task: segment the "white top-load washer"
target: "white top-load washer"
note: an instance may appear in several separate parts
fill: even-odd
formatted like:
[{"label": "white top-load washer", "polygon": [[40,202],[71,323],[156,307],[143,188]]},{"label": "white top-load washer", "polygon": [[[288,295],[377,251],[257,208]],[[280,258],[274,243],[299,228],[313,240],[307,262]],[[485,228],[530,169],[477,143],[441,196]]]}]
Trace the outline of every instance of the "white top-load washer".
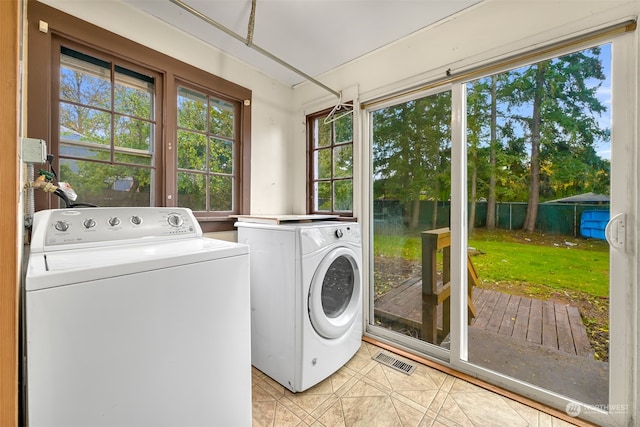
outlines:
[{"label": "white top-load washer", "polygon": [[361,346],[362,332],[362,262],[360,228],[358,223],[331,221],[265,223],[251,222],[251,218],[244,218],[236,224],[238,231],[238,242],[248,244],[250,248],[252,329],[252,362],[254,366],[293,392],[303,391],[321,382],[348,362]]},{"label": "white top-load washer", "polygon": [[249,426],[251,422],[250,308],[248,246],[240,244],[205,238],[192,212],[183,208],[131,208],[58,209],[36,212],[25,286],[26,418],[29,426]]}]

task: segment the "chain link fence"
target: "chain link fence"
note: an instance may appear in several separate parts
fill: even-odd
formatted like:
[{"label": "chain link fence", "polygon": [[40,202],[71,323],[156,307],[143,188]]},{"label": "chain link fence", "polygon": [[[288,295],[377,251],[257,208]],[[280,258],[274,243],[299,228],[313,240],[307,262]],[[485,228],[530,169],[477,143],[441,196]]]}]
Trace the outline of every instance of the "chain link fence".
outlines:
[{"label": "chain link fence", "polygon": [[[544,233],[565,235],[576,237],[580,237],[581,217],[585,211],[609,211],[609,204],[594,204],[586,203],[582,204],[568,203],[539,203],[536,225],[536,230]],[[409,214],[410,208],[405,208],[401,202],[396,200],[375,200],[374,205],[374,227],[385,232],[399,233],[408,230],[410,222]],[[418,228],[424,230],[448,227],[450,223],[450,203],[446,201],[421,201],[419,210],[418,223]],[[523,227],[527,203],[496,203],[496,229],[518,230]],[[474,228],[486,228],[487,202],[476,202]],[[471,210],[469,205],[468,212]]]}]

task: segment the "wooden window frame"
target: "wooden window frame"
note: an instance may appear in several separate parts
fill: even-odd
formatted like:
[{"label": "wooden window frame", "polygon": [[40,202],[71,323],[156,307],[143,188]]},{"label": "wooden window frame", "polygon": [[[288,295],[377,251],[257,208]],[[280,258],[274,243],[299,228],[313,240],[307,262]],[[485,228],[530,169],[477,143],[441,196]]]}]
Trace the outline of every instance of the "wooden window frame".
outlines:
[{"label": "wooden window frame", "polygon": [[[311,214],[328,214],[346,218],[353,218],[353,206],[354,202],[352,198],[351,210],[349,211],[319,211],[315,209],[316,204],[314,182],[315,184],[315,169],[314,152],[317,151],[314,145],[314,121],[327,117],[333,109],[329,108],[306,116],[307,157],[307,212]],[[351,145],[353,154],[354,142],[352,129],[352,137],[350,143],[335,144],[335,139],[332,131],[332,138],[330,146],[324,147],[333,151],[333,147]],[[352,186],[352,195],[354,190],[354,171],[352,170],[351,180]],[[343,179],[337,179],[332,176],[330,180],[328,180],[332,183]],[[332,153],[331,165],[333,170],[334,161]],[[332,207],[335,201],[333,196],[332,194]]]},{"label": "wooden window frame", "polygon": [[[41,138],[48,142],[49,147],[57,149],[57,117],[53,116],[58,107],[52,104],[57,97],[51,89],[57,87],[55,66],[58,62],[60,42],[93,52],[97,52],[153,72],[163,80],[157,84],[162,95],[159,108],[158,132],[161,140],[158,149],[160,164],[157,170],[158,178],[155,201],[155,206],[175,206],[177,198],[177,171],[176,164],[177,88],[180,83],[187,82],[193,86],[205,88],[208,92],[217,93],[226,99],[239,104],[238,139],[240,143],[235,174],[238,181],[235,190],[236,204],[234,214],[250,214],[251,105],[253,93],[248,89],[149,48],[38,2],[28,2],[28,62],[27,83],[28,91],[27,114],[27,134],[34,138]],[[195,213],[204,232],[225,231],[234,230],[234,219],[226,212],[216,215],[211,212]],[[36,210],[57,208],[57,200],[42,192],[36,192]],[[42,33],[39,29],[39,21],[48,22],[48,31]]]},{"label": "wooden window frame", "polygon": [[[55,164],[58,171],[60,170],[59,163],[62,158],[86,162],[95,163],[100,163],[92,159],[80,158],[60,155],[60,143],[59,126],[53,125],[60,123],[59,108],[60,100],[58,96],[60,85],[60,52],[63,47],[99,60],[125,67],[130,70],[141,74],[151,76],[154,80],[154,101],[153,122],[155,127],[153,145],[154,149],[154,162],[147,167],[157,175],[156,180],[163,180],[162,171],[164,151],[161,130],[163,126],[162,119],[162,102],[155,102],[162,99],[163,75],[154,71],[130,63],[117,56],[95,50],[83,45],[58,37],[53,36],[52,41],[52,79],[51,140],[47,141],[49,152],[58,153],[55,159]],[[157,204],[163,197],[161,190],[161,183],[156,183],[150,193],[150,198]],[[113,154],[116,147],[109,148]],[[116,112],[112,110],[108,113],[112,115]]]},{"label": "wooden window frame", "polygon": [[[230,98],[224,94],[214,91],[210,88],[199,86],[183,80],[178,79],[176,86],[176,92],[180,88],[184,88],[189,90],[196,91],[208,97],[214,98],[234,105],[234,130],[232,138],[224,137],[222,138],[232,141],[234,146],[233,151],[233,172],[234,179],[238,179],[236,172],[241,163],[240,160],[242,144],[237,129],[241,129],[241,123],[239,111],[242,109],[241,103],[236,100]],[[232,204],[234,208],[237,205],[239,196],[238,186],[235,184],[232,194]],[[216,211],[202,211],[195,214],[201,220],[215,214]],[[207,171],[202,173],[208,178],[218,174],[209,170],[207,166]],[[226,215],[232,215],[236,213],[235,210],[225,212]],[[180,172],[176,161],[176,175]],[[213,136],[206,131],[207,137]],[[176,147],[176,155],[180,148]],[[176,130],[180,130],[179,129],[176,123]],[[177,141],[177,134],[174,135]],[[176,190],[176,197],[179,198]]]}]

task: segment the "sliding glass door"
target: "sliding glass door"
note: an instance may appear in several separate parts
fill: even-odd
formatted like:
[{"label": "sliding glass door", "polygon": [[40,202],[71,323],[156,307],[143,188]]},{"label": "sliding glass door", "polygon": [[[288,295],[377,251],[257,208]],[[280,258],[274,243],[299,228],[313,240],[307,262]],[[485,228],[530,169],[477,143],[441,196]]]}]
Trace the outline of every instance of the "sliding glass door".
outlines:
[{"label": "sliding glass door", "polygon": [[624,112],[626,108],[635,108],[627,86],[630,42],[625,36],[589,45],[578,46],[490,72],[478,74],[368,108],[371,173],[370,218],[372,234],[368,333],[426,356],[438,358],[463,371],[590,421],[624,424],[629,418],[631,364],[626,343],[631,335],[630,280],[627,274],[634,258],[625,248],[635,225],[626,221],[637,196],[631,194],[634,163],[625,153],[633,140],[633,123]]},{"label": "sliding glass door", "polygon": [[477,282],[467,282],[475,309],[467,330],[467,362],[597,407],[609,405],[609,305],[610,249],[605,237],[605,227],[610,218],[611,192],[611,44],[603,44],[473,80],[465,84],[467,120],[467,185],[468,207],[467,233],[468,265],[477,271]]}]

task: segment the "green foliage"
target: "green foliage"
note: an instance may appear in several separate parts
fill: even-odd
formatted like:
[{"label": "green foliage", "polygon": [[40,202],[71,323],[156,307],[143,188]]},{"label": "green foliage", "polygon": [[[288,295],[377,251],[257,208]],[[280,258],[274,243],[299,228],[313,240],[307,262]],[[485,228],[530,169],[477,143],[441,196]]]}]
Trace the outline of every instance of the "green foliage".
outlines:
[{"label": "green foliage", "polygon": [[[67,50],[63,55],[60,79],[60,179],[71,183],[83,201],[103,205],[152,205],[156,163],[155,154],[159,148],[154,146],[158,130],[154,120],[155,90],[151,79],[116,65],[113,86],[111,76],[112,64]],[[234,105],[186,88],[180,88],[178,96],[177,175],[179,204],[198,210],[232,211],[233,207],[233,195],[235,151]]]},{"label": "green foliage", "polygon": [[[507,103],[508,120],[512,121],[514,126],[521,126],[529,140],[525,140],[529,146],[536,135],[536,126],[539,127],[540,163],[543,167],[541,180],[556,181],[556,184],[542,187],[541,199],[557,198],[566,194],[568,188],[572,188],[571,195],[599,188],[608,195],[608,188],[603,188],[601,179],[598,184],[592,180],[602,169],[608,169],[608,161],[598,158],[594,149],[595,144],[610,139],[609,130],[600,126],[596,118],[606,112],[606,107],[597,99],[597,92],[605,78],[600,56],[601,48],[594,48],[573,53],[509,72],[509,83],[504,86],[502,93]],[[563,178],[566,185],[557,183],[559,177],[553,178],[552,174],[564,168]],[[539,108],[539,116],[533,116],[532,112]],[[569,167],[565,169],[565,161]],[[557,193],[558,188],[562,194]]]},{"label": "green foliage", "polygon": [[[466,87],[467,156],[469,171],[468,195],[487,200],[491,189],[498,200],[504,202],[527,202],[532,188],[539,192],[539,198],[544,201],[587,192],[609,194],[610,161],[597,155],[596,146],[610,141],[610,130],[600,124],[599,117],[608,113],[606,106],[598,99],[597,94],[605,77],[602,64],[603,55],[601,48],[592,48],[551,59],[469,82]],[[451,103],[449,91],[381,109],[372,113],[373,138],[374,198],[399,200],[403,206],[403,216],[410,226],[417,215],[417,200],[448,200],[450,184],[450,137]],[[539,188],[531,187],[532,177],[539,180]],[[492,174],[495,179],[495,187],[490,189]],[[534,165],[541,171],[534,174]]]},{"label": "green foliage", "polygon": [[85,62],[79,58],[63,55],[60,77],[60,164],[59,179],[71,184],[79,195],[79,201],[101,205],[150,205],[154,162],[153,136],[154,132],[153,113],[153,86],[124,74],[116,74],[116,82],[113,88],[113,107],[111,99],[110,67],[97,60]]},{"label": "green foliage", "polygon": [[187,88],[180,87],[178,98],[178,200],[180,205],[189,207],[196,211],[233,211],[234,153],[234,107],[228,103]]},{"label": "green foliage", "polygon": [[[450,191],[451,105],[451,93],[447,91],[379,110],[373,112],[373,157],[374,179],[374,198],[398,199],[402,202],[408,213],[416,200],[448,200]],[[412,211],[412,225],[417,223],[418,212]]]}]

